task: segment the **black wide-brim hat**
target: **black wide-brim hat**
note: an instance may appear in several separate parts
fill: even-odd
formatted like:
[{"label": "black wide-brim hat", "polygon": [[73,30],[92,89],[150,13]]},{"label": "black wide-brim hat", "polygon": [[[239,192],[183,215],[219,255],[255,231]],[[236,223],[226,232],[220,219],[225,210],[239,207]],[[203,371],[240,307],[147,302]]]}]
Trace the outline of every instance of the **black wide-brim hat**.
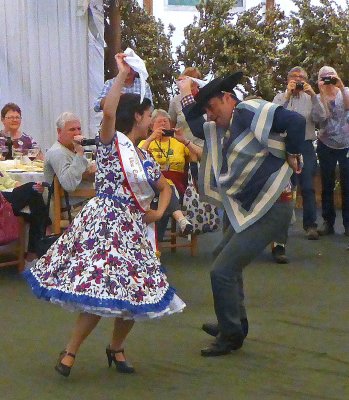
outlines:
[{"label": "black wide-brim hat", "polygon": [[200,88],[198,93],[195,97],[196,104],[191,108],[187,115],[188,119],[193,119],[205,114],[204,107],[211,98],[218,94],[222,92],[231,92],[235,86],[239,83],[243,75],[242,71],[238,71],[224,78],[220,77],[216,78],[204,86],[205,87]]}]

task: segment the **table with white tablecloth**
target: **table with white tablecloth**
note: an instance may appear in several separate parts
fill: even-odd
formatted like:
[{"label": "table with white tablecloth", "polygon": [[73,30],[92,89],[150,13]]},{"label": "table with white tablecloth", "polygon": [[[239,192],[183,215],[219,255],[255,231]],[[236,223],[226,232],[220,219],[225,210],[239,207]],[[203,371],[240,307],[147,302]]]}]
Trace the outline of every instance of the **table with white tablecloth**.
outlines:
[{"label": "table with white tablecloth", "polygon": [[5,170],[11,177],[13,179],[23,184],[29,182],[44,182],[44,177],[43,168],[40,166],[34,164],[33,166],[29,165],[22,165],[17,163],[13,160],[8,160],[4,161],[0,161],[0,169]]}]

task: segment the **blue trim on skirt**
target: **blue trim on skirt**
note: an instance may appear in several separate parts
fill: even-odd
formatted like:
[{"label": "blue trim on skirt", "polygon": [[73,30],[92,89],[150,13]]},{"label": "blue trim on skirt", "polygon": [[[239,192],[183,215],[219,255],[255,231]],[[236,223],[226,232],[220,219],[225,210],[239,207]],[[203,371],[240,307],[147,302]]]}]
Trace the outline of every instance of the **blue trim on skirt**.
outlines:
[{"label": "blue trim on skirt", "polygon": [[85,295],[75,295],[77,294],[63,292],[57,289],[49,289],[41,286],[36,277],[32,274],[31,270],[24,270],[23,275],[30,285],[33,292],[36,297],[48,301],[52,299],[61,301],[67,303],[74,303],[84,305],[88,307],[96,307],[102,309],[104,308],[114,310],[126,311],[134,315],[138,315],[150,313],[160,313],[167,308],[173,299],[176,292],[174,288],[169,287],[162,300],[155,304],[148,304],[136,305],[132,304],[128,301],[113,299],[105,299],[93,297]]}]

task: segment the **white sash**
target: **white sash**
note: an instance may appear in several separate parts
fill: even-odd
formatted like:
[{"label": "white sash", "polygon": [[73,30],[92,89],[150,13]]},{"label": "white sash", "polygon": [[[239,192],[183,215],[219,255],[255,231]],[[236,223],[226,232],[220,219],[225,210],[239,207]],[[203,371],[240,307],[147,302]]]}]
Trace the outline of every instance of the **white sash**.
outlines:
[{"label": "white sash", "polygon": [[[136,204],[142,212],[144,212],[150,209],[150,205],[155,195],[154,191],[148,180],[147,176],[135,147],[129,138],[122,133],[117,131],[116,133],[117,139],[115,142],[116,147],[120,159],[122,170]],[[153,223],[147,225],[147,235],[155,252],[157,251],[157,247],[155,229],[155,224]]]},{"label": "white sash", "polygon": [[116,146],[120,159],[123,172],[131,190],[131,192],[135,200],[141,211],[145,211],[149,210],[151,201],[154,199],[155,193],[148,181],[143,165],[132,142],[122,133],[116,132],[117,137]]}]

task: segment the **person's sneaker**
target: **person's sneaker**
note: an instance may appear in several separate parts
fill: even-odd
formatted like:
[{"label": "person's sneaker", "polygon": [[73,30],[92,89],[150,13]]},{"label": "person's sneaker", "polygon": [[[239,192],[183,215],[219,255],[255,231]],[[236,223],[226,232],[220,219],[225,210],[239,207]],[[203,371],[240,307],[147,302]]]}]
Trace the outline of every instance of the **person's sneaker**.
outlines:
[{"label": "person's sneaker", "polygon": [[193,231],[193,226],[186,218],[182,218],[179,222],[179,227],[183,235],[188,235],[192,233]]},{"label": "person's sneaker", "polygon": [[290,262],[285,254],[285,247],[280,245],[277,245],[272,248],[272,255],[275,262],[279,264],[286,264]]},{"label": "person's sneaker", "polygon": [[335,233],[333,225],[331,225],[327,222],[325,220],[321,227],[318,231],[319,235],[322,236],[333,234]]},{"label": "person's sneaker", "polygon": [[308,240],[318,240],[319,238],[319,234],[315,227],[311,227],[307,229],[306,230],[306,236]]}]

